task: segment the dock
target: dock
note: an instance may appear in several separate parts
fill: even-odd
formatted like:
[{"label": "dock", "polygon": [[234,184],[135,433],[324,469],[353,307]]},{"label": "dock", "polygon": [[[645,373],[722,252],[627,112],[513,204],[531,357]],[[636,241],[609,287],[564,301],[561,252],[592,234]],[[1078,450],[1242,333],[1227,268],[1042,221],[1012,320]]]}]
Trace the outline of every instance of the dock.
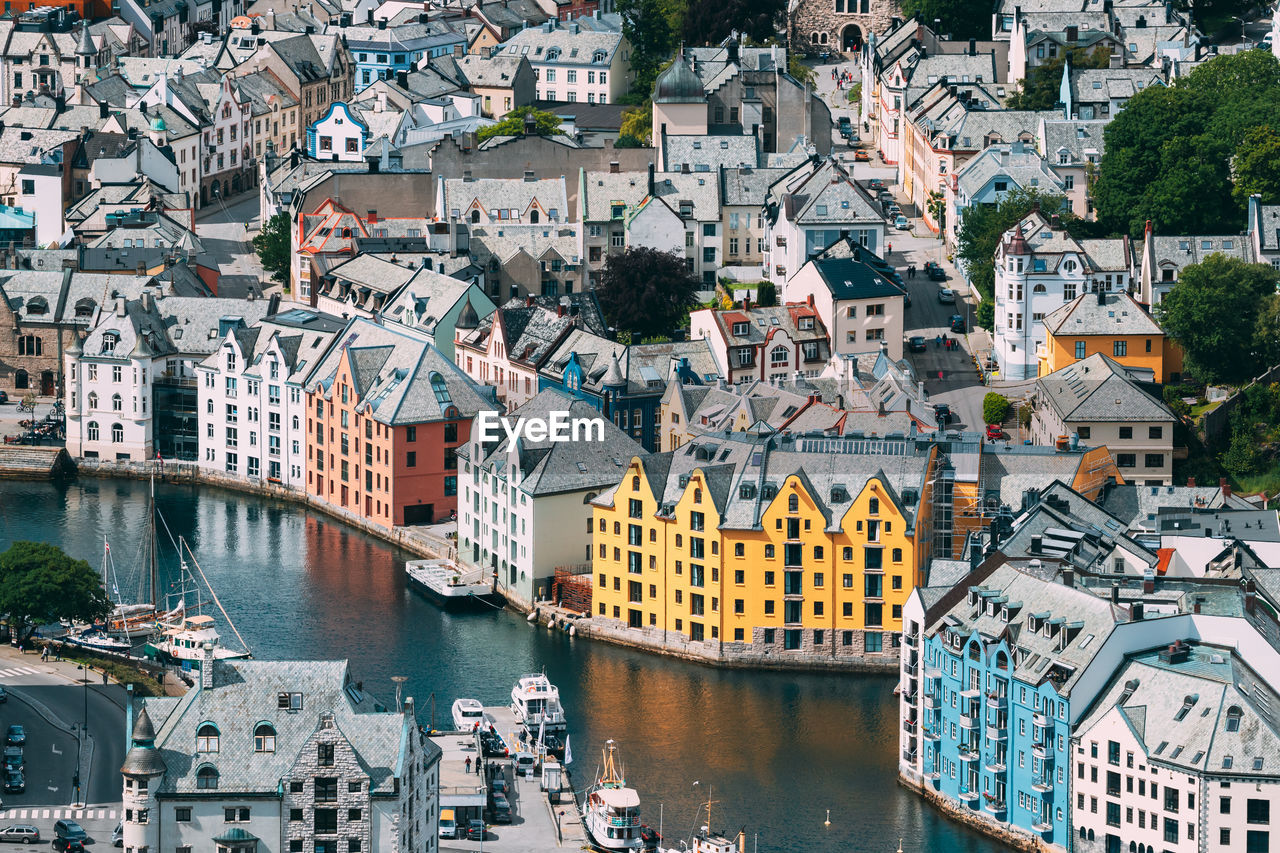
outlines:
[{"label": "dock", "polygon": [[[487,830],[484,842],[456,839],[439,839],[440,851],[491,851],[498,853],[538,853],[581,849],[589,846],[586,831],[567,771],[561,767],[558,790],[544,791],[544,775],[516,776],[510,756],[481,758],[477,735],[463,732],[438,732],[431,735],[432,740],[442,751],[440,763],[440,809],[453,809],[460,824],[474,818],[485,819]],[[489,824],[486,812],[489,790],[485,767],[492,767],[504,776],[510,788],[512,824]],[[520,728],[509,706],[486,706],[483,712],[514,754]]]}]

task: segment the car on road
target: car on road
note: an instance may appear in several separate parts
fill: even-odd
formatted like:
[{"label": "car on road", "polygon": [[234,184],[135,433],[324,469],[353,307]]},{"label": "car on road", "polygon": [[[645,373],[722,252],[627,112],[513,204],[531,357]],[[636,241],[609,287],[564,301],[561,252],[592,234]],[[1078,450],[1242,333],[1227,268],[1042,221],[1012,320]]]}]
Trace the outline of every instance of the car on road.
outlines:
[{"label": "car on road", "polygon": [[964,317],[958,314],[955,314],[950,317],[949,325],[951,332],[959,334],[964,334],[967,332],[966,323]]},{"label": "car on road", "polygon": [[60,838],[55,838],[52,843],[52,847],[59,853],[85,853],[84,840]]},{"label": "car on road", "polygon": [[907,218],[899,213],[893,221],[894,227],[898,230],[906,231],[910,230],[910,224]]},{"label": "car on road", "polygon": [[7,745],[18,746],[25,744],[25,731],[23,726],[18,724],[8,726],[6,740]]},{"label": "car on road", "polygon": [[986,427],[986,438],[990,441],[1003,440],[1009,438],[1008,434],[1002,429],[1001,425],[995,424],[988,424]]},{"label": "car on road", "polygon": [[485,838],[485,825],[482,820],[473,819],[469,821],[465,837],[469,840],[483,841]]},{"label": "car on road", "polygon": [[933,281],[946,281],[948,276],[944,269],[936,262],[930,261],[925,263],[924,267],[924,271],[927,277]]},{"label": "car on road", "polygon": [[510,794],[510,787],[505,777],[500,775],[494,778],[491,782],[491,791],[495,796],[499,794],[506,796]]},{"label": "car on road", "polygon": [[32,825],[20,824],[13,824],[0,829],[0,842],[17,843],[22,843],[26,844],[37,843],[41,840],[38,828]]},{"label": "car on road", "polygon": [[857,150],[854,154],[854,160],[857,162],[870,162],[870,156],[865,150]]},{"label": "car on road", "polygon": [[20,769],[6,769],[4,777],[3,789],[5,793],[25,793],[25,779]]},{"label": "car on road", "polygon": [[441,809],[440,814],[438,828],[438,837],[452,840],[457,838],[459,826],[458,828],[455,818],[455,811],[452,809]]},{"label": "car on road", "polygon": [[845,135],[852,132],[852,124],[850,116],[840,116],[837,120],[837,126],[841,134]]},{"label": "car on road", "polygon": [[56,821],[54,827],[55,837],[59,839],[77,841],[83,841],[87,839],[87,832],[76,821],[68,819],[61,819]]},{"label": "car on road", "polygon": [[510,805],[506,796],[502,794],[494,794],[491,808],[491,812],[493,823],[498,824],[510,824],[512,820]]},{"label": "car on road", "polygon": [[950,409],[949,405],[944,403],[933,404],[935,418],[940,426],[945,426],[954,416]]},{"label": "car on road", "polygon": [[0,390],[0,404],[4,404],[10,402],[6,391]]},{"label": "car on road", "polygon": [[111,844],[115,847],[123,847],[123,825],[121,821],[113,831],[111,837]]},{"label": "car on road", "polygon": [[922,336],[912,336],[908,338],[908,352],[924,352],[926,349],[926,339]]},{"label": "car on road", "polygon": [[22,748],[14,746],[4,747],[3,760],[4,770],[17,770],[21,769],[25,762]]},{"label": "car on road", "polygon": [[938,297],[939,304],[955,304],[956,300],[956,294],[954,290],[950,288],[943,288],[939,290]]},{"label": "car on road", "polygon": [[883,189],[885,185],[883,180],[879,178],[872,178],[868,180],[867,185],[869,189],[876,190]]},{"label": "car on road", "polygon": [[1268,31],[1257,44],[1257,49],[1270,50],[1273,42],[1273,34]]}]

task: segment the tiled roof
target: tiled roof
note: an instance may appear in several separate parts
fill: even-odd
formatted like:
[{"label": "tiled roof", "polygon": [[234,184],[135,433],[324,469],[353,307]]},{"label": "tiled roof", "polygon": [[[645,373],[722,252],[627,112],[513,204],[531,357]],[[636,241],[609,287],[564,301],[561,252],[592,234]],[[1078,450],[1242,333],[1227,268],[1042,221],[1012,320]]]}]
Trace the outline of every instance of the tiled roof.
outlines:
[{"label": "tiled roof", "polygon": [[1052,406],[1064,423],[1080,422],[1175,421],[1175,416],[1164,404],[1137,386],[1124,366],[1102,354],[1095,354],[1036,380],[1036,392],[1046,404]]},{"label": "tiled roof", "polygon": [[1144,309],[1126,292],[1104,293],[1102,295],[1103,303],[1099,304],[1098,294],[1086,293],[1046,315],[1043,321],[1047,331],[1055,335],[1163,335],[1163,331]]}]

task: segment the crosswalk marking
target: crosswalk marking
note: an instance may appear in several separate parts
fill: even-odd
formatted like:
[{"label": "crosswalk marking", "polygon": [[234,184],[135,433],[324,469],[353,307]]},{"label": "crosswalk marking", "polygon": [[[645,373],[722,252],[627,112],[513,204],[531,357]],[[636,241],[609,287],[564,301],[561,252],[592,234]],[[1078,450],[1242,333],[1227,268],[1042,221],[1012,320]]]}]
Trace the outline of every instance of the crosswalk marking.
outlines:
[{"label": "crosswalk marking", "polygon": [[39,674],[40,670],[29,667],[16,667],[14,668],[0,670],[0,678],[5,677],[11,677],[21,675]]},{"label": "crosswalk marking", "polygon": [[0,819],[7,820],[85,819],[91,820],[116,819],[119,811],[115,809],[49,809],[31,808],[29,809],[18,809],[0,810]]}]

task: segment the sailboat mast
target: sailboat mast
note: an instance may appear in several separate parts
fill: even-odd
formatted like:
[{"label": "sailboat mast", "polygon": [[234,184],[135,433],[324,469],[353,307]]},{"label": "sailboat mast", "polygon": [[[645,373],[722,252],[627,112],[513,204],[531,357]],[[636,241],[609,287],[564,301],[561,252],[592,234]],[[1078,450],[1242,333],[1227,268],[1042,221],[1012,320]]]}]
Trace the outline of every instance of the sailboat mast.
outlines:
[{"label": "sailboat mast", "polygon": [[156,509],[153,471],[150,478],[150,511],[148,517],[148,537],[149,535],[151,603],[156,613],[160,613],[159,579],[155,517]]}]

